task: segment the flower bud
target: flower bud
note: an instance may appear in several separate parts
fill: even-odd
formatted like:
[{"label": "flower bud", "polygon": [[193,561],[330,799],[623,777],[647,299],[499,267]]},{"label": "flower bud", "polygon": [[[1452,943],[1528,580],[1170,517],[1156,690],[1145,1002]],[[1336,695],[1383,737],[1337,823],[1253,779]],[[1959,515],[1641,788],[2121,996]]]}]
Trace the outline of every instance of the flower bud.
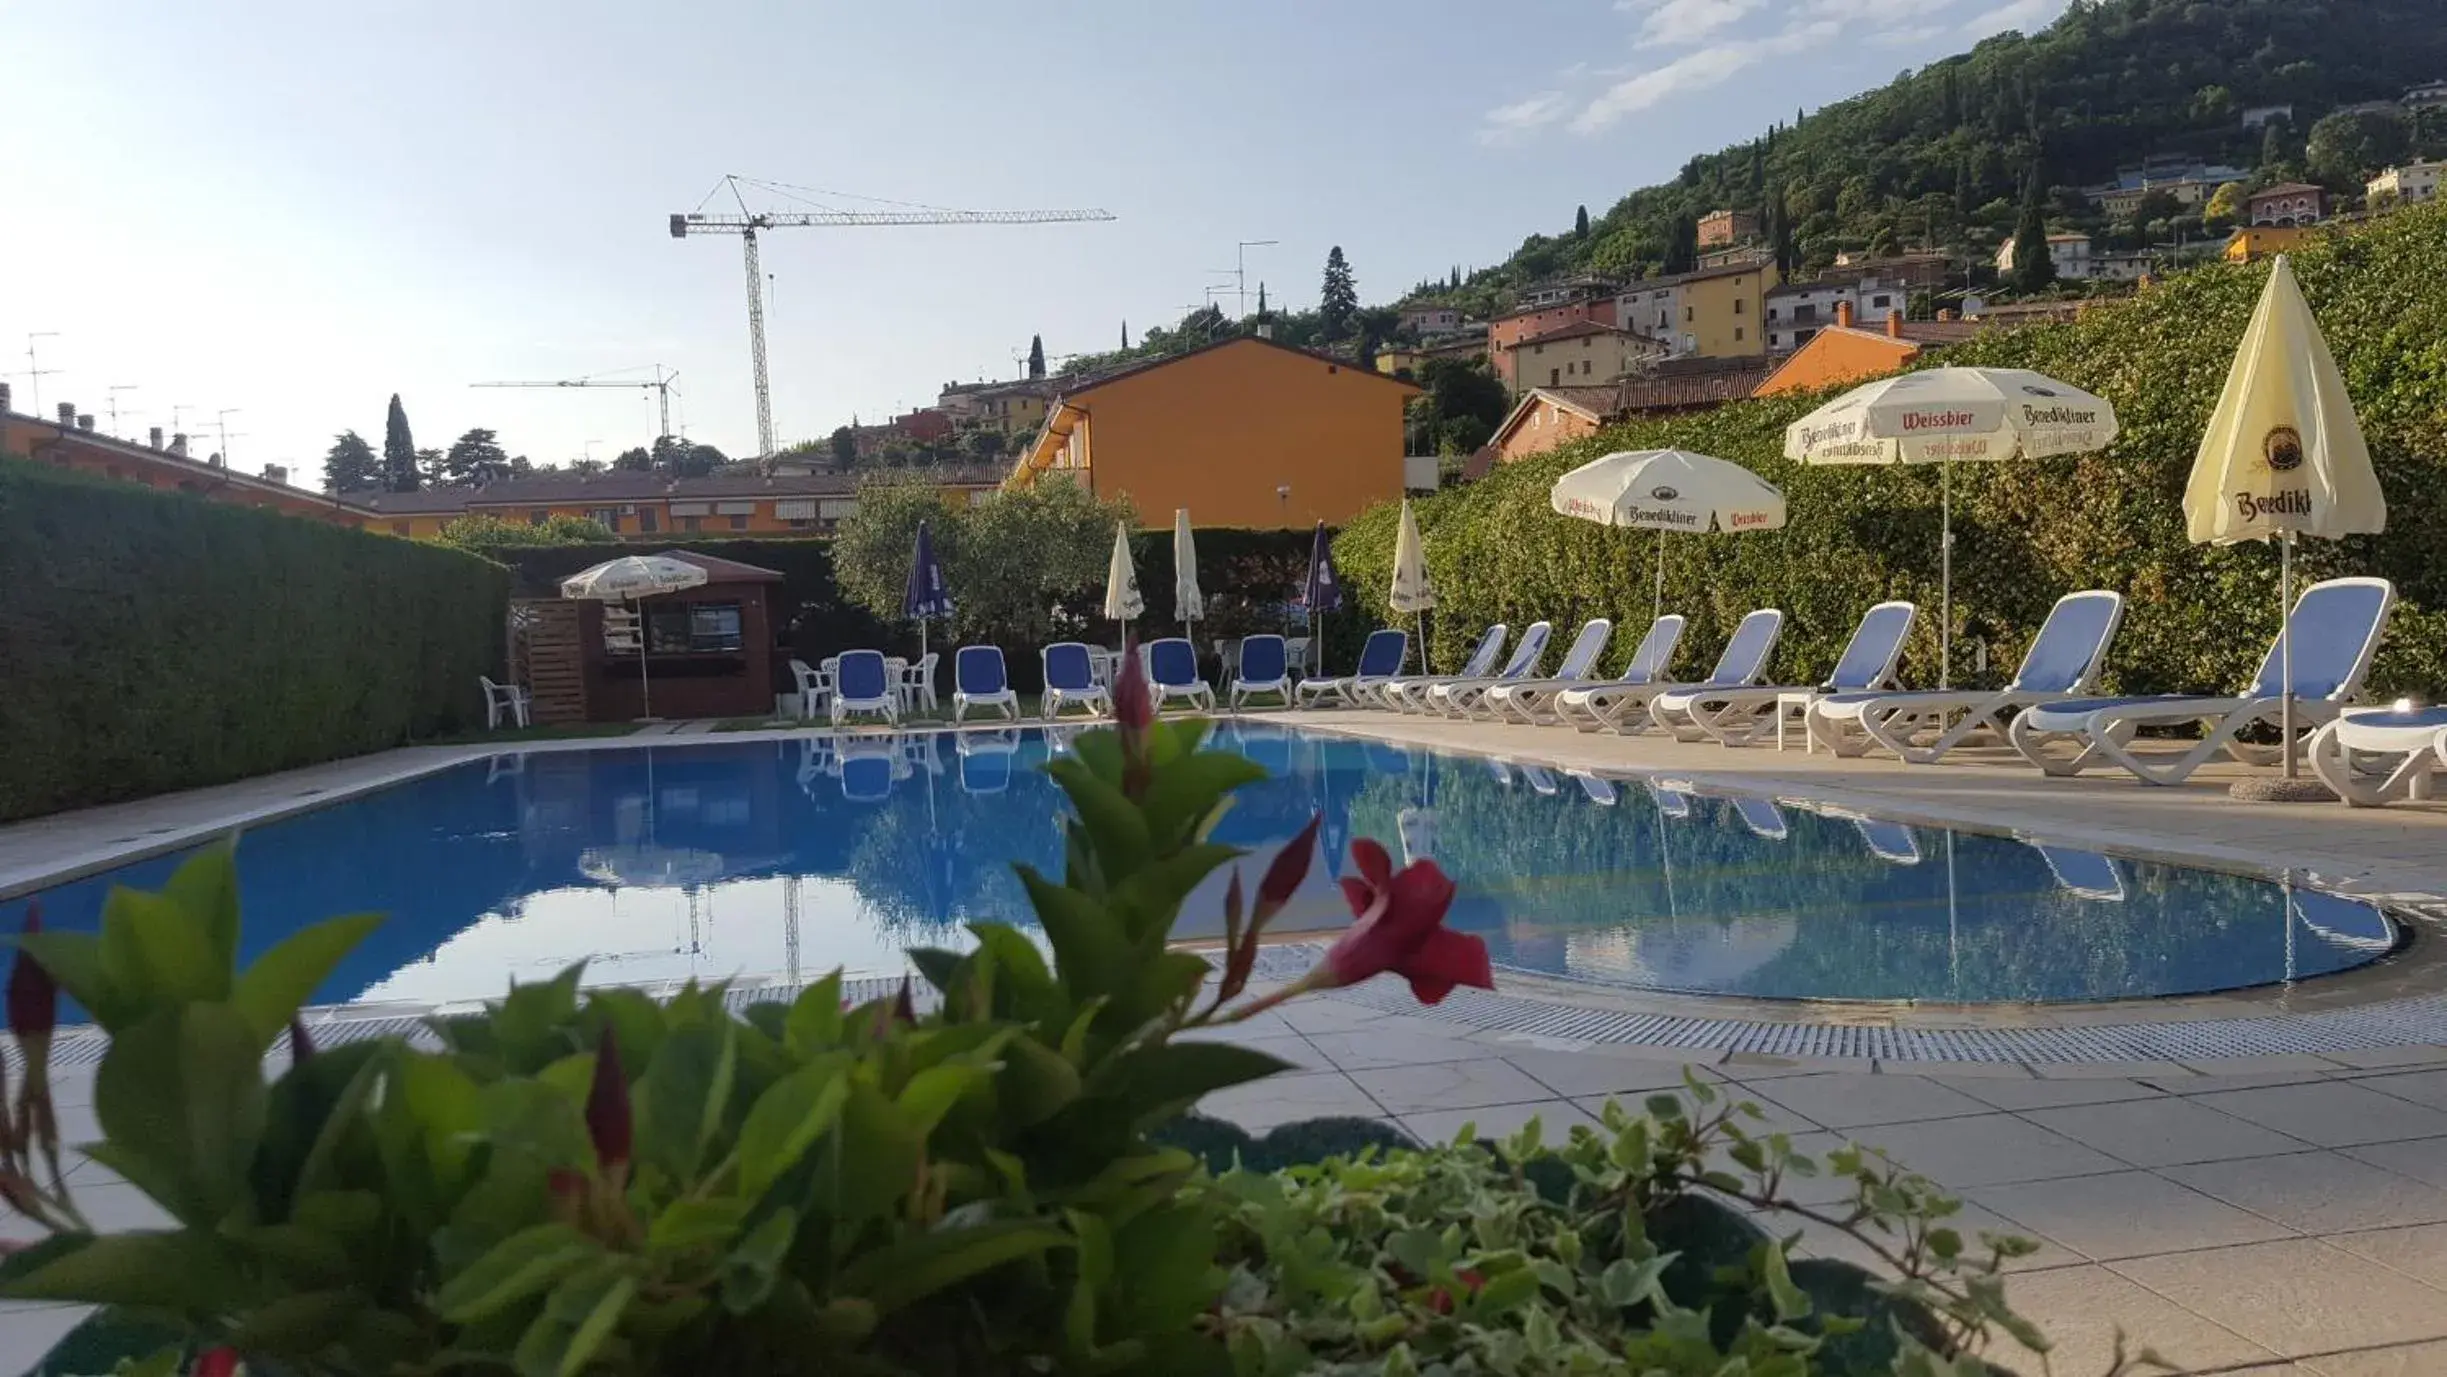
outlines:
[{"label": "flower bud", "polygon": [[294,1065],[302,1065],[314,1055],[317,1049],[300,1018],[293,1016],[288,1029]]},{"label": "flower bud", "polygon": [[1258,887],[1253,922],[1261,925],[1279,911],[1293,896],[1309,871],[1317,835],[1322,825],[1322,813],[1315,813],[1305,828],[1280,850],[1269,866]]},{"label": "flower bud", "polygon": [[240,1356],[235,1349],[227,1346],[220,1346],[207,1351],[198,1358],[192,1370],[192,1377],[235,1377],[239,1370]]},{"label": "flower bud", "polygon": [[1152,693],[1136,640],[1126,636],[1121,664],[1113,689],[1113,710],[1116,722],[1125,735],[1142,732],[1151,724],[1155,716]]},{"label": "flower bud", "polygon": [[629,1090],[613,1026],[607,1022],[603,1028],[596,1058],[593,1081],[583,1114],[601,1171],[608,1174],[626,1165],[630,1159],[632,1140],[632,1109]]},{"label": "flower bud", "polygon": [[[21,1040],[47,1042],[57,1023],[57,986],[49,974],[25,947],[19,946],[7,988],[7,1011],[10,1030]],[[29,904],[22,931],[29,936],[41,932],[41,907],[38,900]]]}]

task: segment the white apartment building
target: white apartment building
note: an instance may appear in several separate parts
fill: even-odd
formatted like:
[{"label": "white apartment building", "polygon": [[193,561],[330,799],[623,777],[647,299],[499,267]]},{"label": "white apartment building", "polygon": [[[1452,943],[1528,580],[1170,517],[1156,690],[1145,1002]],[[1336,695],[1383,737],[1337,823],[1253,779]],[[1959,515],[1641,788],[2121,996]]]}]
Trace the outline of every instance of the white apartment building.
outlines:
[{"label": "white apartment building", "polygon": [[2386,169],[2366,184],[2367,201],[2375,207],[2384,202],[2409,205],[2428,202],[2438,196],[2443,176],[2447,178],[2447,161],[2415,161]]}]

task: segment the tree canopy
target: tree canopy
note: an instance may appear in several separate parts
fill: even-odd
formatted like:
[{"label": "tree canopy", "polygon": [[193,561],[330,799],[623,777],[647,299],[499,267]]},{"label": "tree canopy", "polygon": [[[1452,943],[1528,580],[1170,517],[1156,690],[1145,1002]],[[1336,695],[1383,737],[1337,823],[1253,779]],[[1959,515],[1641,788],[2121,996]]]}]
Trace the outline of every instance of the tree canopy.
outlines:
[{"label": "tree canopy", "polygon": [[385,486],[392,492],[414,492],[423,484],[419,458],[400,396],[394,392],[390,398],[386,418],[382,460]]},{"label": "tree canopy", "polygon": [[371,445],[353,429],[337,435],[325,456],[323,468],[323,486],[326,492],[343,493],[386,486],[385,471],[381,460]]}]

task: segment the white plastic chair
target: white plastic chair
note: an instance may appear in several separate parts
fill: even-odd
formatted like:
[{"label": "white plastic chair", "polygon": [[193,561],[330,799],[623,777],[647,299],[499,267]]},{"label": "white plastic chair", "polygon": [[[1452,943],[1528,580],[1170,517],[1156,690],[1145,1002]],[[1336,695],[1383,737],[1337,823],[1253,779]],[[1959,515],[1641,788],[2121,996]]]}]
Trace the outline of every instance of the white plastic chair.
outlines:
[{"label": "white plastic chair", "polygon": [[799,702],[798,714],[801,719],[812,719],[825,710],[831,692],[829,671],[816,669],[793,657],[789,663],[794,679]]},{"label": "white plastic chair", "polygon": [[530,696],[527,689],[514,683],[499,683],[486,676],[480,676],[480,683],[486,698],[487,730],[497,730],[505,713],[519,729],[530,726]]},{"label": "white plastic chair", "polygon": [[939,652],[929,651],[917,661],[906,665],[901,672],[899,689],[904,714],[923,709],[929,711],[937,709],[939,705],[935,683],[935,673],[940,657]]},{"label": "white plastic chair", "polygon": [[2311,740],[2307,758],[2315,774],[2351,806],[2371,807],[2402,800],[2423,801],[2440,797],[2442,780],[2447,780],[2447,707],[2379,708],[2348,712],[2322,727]]}]

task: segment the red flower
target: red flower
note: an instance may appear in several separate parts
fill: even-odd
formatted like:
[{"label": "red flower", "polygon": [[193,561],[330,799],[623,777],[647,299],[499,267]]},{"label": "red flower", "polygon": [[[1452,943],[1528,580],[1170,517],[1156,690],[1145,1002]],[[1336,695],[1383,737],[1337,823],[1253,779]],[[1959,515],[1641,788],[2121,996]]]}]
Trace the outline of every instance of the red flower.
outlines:
[{"label": "red flower", "polygon": [[198,1358],[192,1370],[193,1377],[234,1377],[238,1371],[240,1359],[236,1350],[225,1345],[207,1351]]},{"label": "red flower", "polygon": [[1491,966],[1483,939],[1447,930],[1442,924],[1456,889],[1452,881],[1430,860],[1417,861],[1397,873],[1385,848],[1365,837],[1352,843],[1350,852],[1359,874],[1340,881],[1356,919],[1330,948],[1319,968],[1327,974],[1318,987],[1350,986],[1389,970],[1407,979],[1420,1002],[1437,1004],[1457,985],[1493,989]]},{"label": "red flower", "polygon": [[1135,638],[1126,636],[1122,656],[1122,663],[1113,688],[1113,712],[1117,724],[1126,733],[1144,731],[1153,721],[1155,715],[1151,690]]},{"label": "red flower", "polygon": [[[20,1040],[47,1040],[55,1028],[57,1019],[57,986],[46,970],[24,947],[19,946],[7,987],[6,1003],[10,1029]],[[28,936],[41,932],[41,906],[38,900],[29,904],[22,931]]]},{"label": "red flower", "polygon": [[1295,893],[1309,871],[1316,838],[1322,823],[1322,813],[1316,813],[1300,834],[1282,848],[1269,866],[1259,885],[1252,920],[1253,926],[1263,924],[1284,906]]},{"label": "red flower", "polygon": [[913,1000],[911,981],[905,976],[897,993],[891,1009],[891,1021],[905,1025],[916,1025],[917,1018]]},{"label": "red flower", "polygon": [[629,1090],[613,1026],[606,1022],[600,1038],[593,1079],[583,1115],[602,1171],[608,1174],[626,1165],[630,1158],[632,1143],[632,1109]]}]

